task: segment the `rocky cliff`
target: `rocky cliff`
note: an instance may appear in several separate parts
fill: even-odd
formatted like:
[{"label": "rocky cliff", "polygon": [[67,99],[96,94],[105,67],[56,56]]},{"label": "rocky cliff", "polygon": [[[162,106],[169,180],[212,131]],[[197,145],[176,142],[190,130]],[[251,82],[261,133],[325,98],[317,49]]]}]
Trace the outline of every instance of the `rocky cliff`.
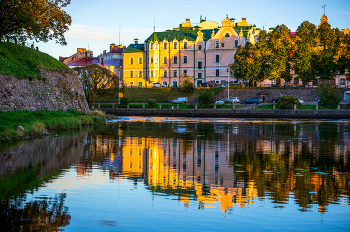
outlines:
[{"label": "rocky cliff", "polygon": [[31,80],[27,79],[18,79],[17,77],[9,75],[4,75],[0,74],[0,111],[25,110],[33,111],[38,110],[63,110],[65,111],[69,109],[77,110],[85,113],[89,113],[89,108],[87,103],[85,97],[82,85],[77,75],[72,72],[54,72],[46,71],[43,69],[39,69],[42,77],[41,79],[35,79]]}]

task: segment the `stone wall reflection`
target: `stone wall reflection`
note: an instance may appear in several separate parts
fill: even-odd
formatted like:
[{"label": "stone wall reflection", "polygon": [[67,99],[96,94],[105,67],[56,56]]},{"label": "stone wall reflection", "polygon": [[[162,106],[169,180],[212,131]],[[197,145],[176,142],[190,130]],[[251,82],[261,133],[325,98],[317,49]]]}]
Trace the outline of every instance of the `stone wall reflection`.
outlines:
[{"label": "stone wall reflection", "polygon": [[300,206],[300,211],[308,211],[317,204],[319,213],[325,213],[329,204],[349,201],[349,184],[350,179],[348,159],[349,153],[349,125],[343,124],[308,123],[303,124],[293,123],[288,124],[278,123],[233,123],[229,124],[209,123],[174,123],[122,122],[117,124],[106,134],[91,134],[91,152],[102,168],[110,173],[111,179],[121,176],[137,178],[136,183],[142,180],[147,184],[149,189],[155,193],[171,195],[176,197],[183,203],[185,207],[189,207],[189,201],[198,201],[198,208],[214,207],[219,203],[221,210],[226,213],[237,207],[245,208],[263,198],[269,199],[272,204],[279,208],[284,207],[292,198]]}]

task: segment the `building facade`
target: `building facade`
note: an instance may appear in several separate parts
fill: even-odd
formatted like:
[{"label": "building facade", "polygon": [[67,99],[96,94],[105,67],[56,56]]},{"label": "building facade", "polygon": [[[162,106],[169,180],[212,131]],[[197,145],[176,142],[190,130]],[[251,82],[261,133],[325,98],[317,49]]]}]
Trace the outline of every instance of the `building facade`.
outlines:
[{"label": "building facade", "polygon": [[[248,24],[244,17],[241,22],[236,23],[234,18],[229,19],[228,14],[225,19],[221,21],[221,28],[217,22],[202,20],[199,26],[192,26],[189,18],[177,28],[160,32],[154,32],[146,39],[144,44],[133,43],[124,52],[124,84],[129,87],[133,86],[144,87],[149,87],[153,83],[160,83],[170,87],[178,87],[180,82],[181,77],[185,74],[189,75],[195,86],[200,86],[201,83],[226,84],[228,80],[235,81],[228,71],[229,64],[233,62],[234,55],[239,45],[244,46],[247,41],[254,43],[258,37],[260,29]],[[142,58],[142,65],[140,62]]]}]

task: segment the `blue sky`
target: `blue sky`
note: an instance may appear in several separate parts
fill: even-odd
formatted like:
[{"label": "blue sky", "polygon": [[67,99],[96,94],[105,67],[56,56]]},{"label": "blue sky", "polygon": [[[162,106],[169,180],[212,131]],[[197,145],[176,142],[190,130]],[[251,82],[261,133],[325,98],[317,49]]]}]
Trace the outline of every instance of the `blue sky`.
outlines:
[{"label": "blue sky", "polygon": [[165,1],[154,0],[140,1],[136,0],[132,1],[120,1],[106,0],[102,1],[90,0],[72,0],[70,5],[64,9],[72,18],[72,24],[69,31],[65,35],[68,46],[62,46],[53,42],[43,43],[38,43],[40,51],[47,53],[58,59],[59,56],[69,56],[75,53],[77,48],[90,48],[96,56],[104,50],[108,50],[111,43],[119,43],[119,27],[121,28],[120,33],[120,43],[127,45],[133,42],[133,38],[139,38],[141,43],[153,32],[154,20],[155,19],[156,32],[177,27],[189,17],[193,24],[198,24],[201,15],[210,21],[215,21],[220,23],[228,13],[229,18],[235,18],[236,22],[241,20],[244,16],[248,22],[262,28],[265,24],[265,28],[274,27],[280,24],[284,24],[294,32],[302,22],[306,20],[318,25],[323,14],[323,10],[322,6],[326,3],[326,14],[332,27],[342,29],[350,27],[350,0],[283,0],[275,1],[267,0],[263,1],[259,0],[231,1],[225,0],[209,0],[193,1],[189,0]]}]

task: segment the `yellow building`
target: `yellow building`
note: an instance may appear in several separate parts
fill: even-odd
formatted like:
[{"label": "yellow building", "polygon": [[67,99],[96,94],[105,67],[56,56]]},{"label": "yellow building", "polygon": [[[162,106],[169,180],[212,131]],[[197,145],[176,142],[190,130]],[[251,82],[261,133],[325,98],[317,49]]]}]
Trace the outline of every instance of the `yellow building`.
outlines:
[{"label": "yellow building", "polygon": [[134,39],[134,44],[131,44],[124,50],[123,55],[123,84],[129,87],[149,87],[150,85],[148,81],[148,84],[146,80],[144,77],[144,44],[140,44],[138,43],[138,39]]}]

